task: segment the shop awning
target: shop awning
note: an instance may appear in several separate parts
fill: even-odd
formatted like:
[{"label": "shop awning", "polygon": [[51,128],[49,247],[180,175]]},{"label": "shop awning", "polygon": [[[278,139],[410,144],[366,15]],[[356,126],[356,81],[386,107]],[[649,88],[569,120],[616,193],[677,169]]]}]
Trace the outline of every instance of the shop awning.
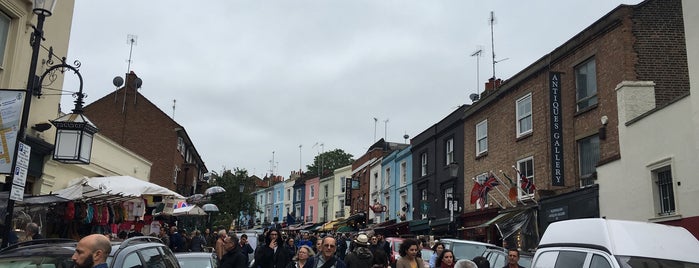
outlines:
[{"label": "shop awning", "polygon": [[111,177],[95,177],[89,178],[85,177],[71,180],[67,188],[56,191],[56,194],[60,197],[72,200],[76,200],[89,201],[93,200],[108,201],[122,201],[136,197],[147,195],[172,196],[184,199],[182,195],[166,188],[146,181],[127,176],[113,176]]},{"label": "shop awning", "polygon": [[486,222],[475,226],[471,226],[463,228],[459,228],[459,230],[464,230],[480,228],[486,228],[490,226],[495,226],[503,239],[505,239],[524,227],[528,226],[533,217],[534,209],[521,209],[519,210],[509,211],[501,213]]},{"label": "shop awning", "polygon": [[356,229],[350,226],[342,226],[338,228],[336,232],[340,233],[347,232],[355,232],[356,230]]},{"label": "shop awning", "polygon": [[329,231],[334,230],[336,224],[339,223],[344,220],[343,218],[339,218],[332,221],[326,223],[322,225],[322,227],[318,230],[323,231]]},{"label": "shop awning", "polygon": [[200,207],[195,205],[190,205],[192,206],[188,206],[174,209],[173,214],[173,216],[188,216],[186,215],[195,216],[204,216],[208,214]]},{"label": "shop awning", "polygon": [[381,234],[387,237],[398,237],[401,235],[410,233],[409,226],[409,222],[405,221],[403,221],[403,222],[391,224],[391,225],[384,226],[377,228],[376,227],[373,232]]},{"label": "shop awning", "polygon": [[419,220],[414,220],[409,222],[409,228],[411,233],[422,232],[429,232],[430,228],[428,219],[421,219]]}]

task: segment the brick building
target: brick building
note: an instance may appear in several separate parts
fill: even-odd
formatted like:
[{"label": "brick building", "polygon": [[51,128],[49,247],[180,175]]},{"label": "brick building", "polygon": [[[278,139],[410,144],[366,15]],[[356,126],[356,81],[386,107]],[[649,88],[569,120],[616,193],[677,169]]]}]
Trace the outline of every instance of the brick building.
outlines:
[{"label": "brick building", "polygon": [[[620,159],[616,87],[623,81],[654,81],[657,106],[664,106],[689,92],[689,86],[682,17],[682,6],[680,0],[648,0],[636,5],[620,5],[566,42],[497,87],[487,86],[480,99],[464,112],[465,139],[464,176],[483,183],[491,171],[501,179],[501,185],[491,190],[485,203],[468,204],[461,223],[464,237],[501,244],[505,230],[494,231],[493,224],[517,221],[536,222],[532,207],[538,207],[539,233],[551,222],[571,218],[600,217],[597,181],[604,179],[597,176],[596,167]],[[528,249],[536,246],[538,237],[529,227],[513,229],[504,239],[508,245]],[[522,190],[522,182],[517,179],[517,198],[511,201],[506,194],[498,194],[498,189],[506,193],[510,186],[505,177],[519,178],[513,166],[534,183],[536,190]],[[474,185],[474,181],[466,180],[464,192],[470,192]]]},{"label": "brick building", "polygon": [[136,75],[132,72],[127,75],[125,87],[120,88],[85,107],[84,112],[100,130],[101,134],[108,137],[117,143],[142,156],[152,162],[150,177],[151,182],[175,191],[185,196],[203,192],[207,186],[204,176],[208,171],[202,159],[184,128],[137,91],[140,86]]}]

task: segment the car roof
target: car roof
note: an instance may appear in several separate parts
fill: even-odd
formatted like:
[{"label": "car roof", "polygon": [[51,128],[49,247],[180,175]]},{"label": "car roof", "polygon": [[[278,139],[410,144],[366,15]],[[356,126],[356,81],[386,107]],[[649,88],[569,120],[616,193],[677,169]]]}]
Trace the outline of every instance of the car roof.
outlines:
[{"label": "car roof", "polygon": [[205,257],[209,258],[215,253],[209,252],[177,252],[173,254],[178,258],[190,258]]},{"label": "car roof", "polygon": [[445,243],[443,242],[452,243],[459,243],[468,244],[481,245],[493,248],[502,248],[495,245],[488,243],[481,242],[477,241],[466,240],[447,238],[443,239],[440,239],[439,242]]},{"label": "car roof", "polygon": [[634,256],[685,261],[699,263],[699,241],[684,228],[661,224],[635,221],[616,220],[596,218],[594,219],[580,219],[555,222],[549,225],[542,238],[539,246],[540,248],[556,246],[570,246],[596,248],[620,256]]},{"label": "car roof", "polygon": [[77,241],[69,239],[40,239],[36,240],[32,240],[11,245],[1,250],[0,251],[0,257],[13,257],[37,255],[48,256],[58,256],[67,255],[71,256],[75,252],[75,248]]}]

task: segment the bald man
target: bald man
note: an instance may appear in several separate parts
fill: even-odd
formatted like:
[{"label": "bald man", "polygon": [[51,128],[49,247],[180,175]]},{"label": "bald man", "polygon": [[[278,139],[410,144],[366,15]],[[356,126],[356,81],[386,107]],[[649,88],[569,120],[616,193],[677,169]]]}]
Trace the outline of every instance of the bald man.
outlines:
[{"label": "bald man", "polygon": [[103,235],[97,234],[93,234],[83,238],[78,242],[74,253],[72,259],[77,268],[107,268],[106,260],[111,251],[111,242]]}]

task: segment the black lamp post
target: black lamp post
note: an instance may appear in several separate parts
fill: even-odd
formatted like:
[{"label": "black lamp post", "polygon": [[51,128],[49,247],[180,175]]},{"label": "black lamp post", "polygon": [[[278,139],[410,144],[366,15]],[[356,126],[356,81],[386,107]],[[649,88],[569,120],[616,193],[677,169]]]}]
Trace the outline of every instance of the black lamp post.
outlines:
[{"label": "black lamp post", "polygon": [[214,204],[204,204],[202,207],[202,208],[208,215],[208,222],[207,220],[209,231],[210,229],[213,233],[211,218],[211,214],[219,211],[219,208]]},{"label": "black lamp post", "polygon": [[[4,237],[8,237],[12,229],[12,218],[14,211],[15,200],[20,200],[24,191],[24,181],[15,181],[15,176],[21,174],[17,170],[24,169],[28,167],[17,167],[18,148],[26,146],[24,142],[32,96],[40,96],[43,79],[48,75],[50,80],[55,80],[55,71],[58,70],[62,73],[70,69],[80,78],[80,90],[77,94],[76,107],[69,116],[68,124],[54,123],[57,127],[54,159],[68,163],[78,163],[89,164],[92,145],[92,135],[98,130],[82,114],[82,98],[85,96],[82,91],[82,77],[79,72],[80,62],[76,60],[74,66],[66,64],[64,57],[59,64],[50,67],[38,78],[36,74],[36,70],[41,42],[44,38],[44,20],[53,14],[53,9],[56,5],[56,0],[34,0],[33,13],[37,15],[37,23],[29,41],[32,48],[32,55],[29,64],[29,72],[19,128],[17,132],[17,139],[12,160],[11,174],[7,177],[6,188],[14,188],[7,202],[7,214],[5,218],[5,224]],[[64,153],[69,151],[77,152],[77,161],[63,161],[60,157],[55,159],[55,153]],[[81,131],[68,134],[73,139],[67,138],[62,135],[67,128],[76,128],[81,125]],[[52,66],[53,49],[49,49],[49,58],[46,63]],[[0,247],[6,247],[10,241],[4,238]],[[55,121],[62,123],[61,119]]]},{"label": "black lamp post", "polygon": [[242,204],[242,196],[244,192],[245,184],[242,182],[240,182],[239,185],[239,194],[240,192],[239,199],[239,207],[238,220],[237,227],[238,229],[242,229],[241,221],[243,209]]}]

